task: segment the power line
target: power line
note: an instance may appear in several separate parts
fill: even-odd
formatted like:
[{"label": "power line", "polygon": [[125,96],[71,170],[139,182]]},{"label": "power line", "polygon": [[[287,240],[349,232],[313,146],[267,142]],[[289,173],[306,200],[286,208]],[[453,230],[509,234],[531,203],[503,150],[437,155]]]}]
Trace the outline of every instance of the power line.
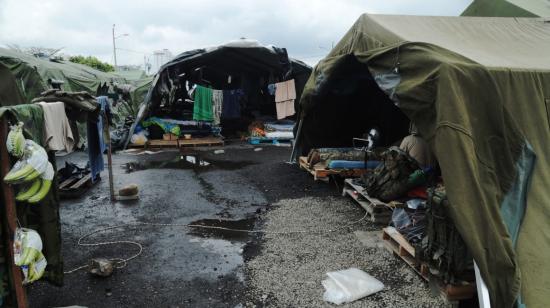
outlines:
[{"label": "power line", "polygon": [[146,55],[153,55],[152,53],[148,53],[140,51],[133,50],[129,49],[121,48],[115,48],[118,50],[129,52],[130,52]]}]

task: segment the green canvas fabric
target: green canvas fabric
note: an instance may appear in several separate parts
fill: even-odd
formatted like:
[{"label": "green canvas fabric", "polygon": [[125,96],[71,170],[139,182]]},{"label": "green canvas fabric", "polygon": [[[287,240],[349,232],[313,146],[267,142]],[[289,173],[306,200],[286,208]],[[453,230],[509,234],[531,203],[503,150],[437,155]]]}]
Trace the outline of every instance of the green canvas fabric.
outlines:
[{"label": "green canvas fabric", "polygon": [[[48,264],[46,270],[45,278],[57,285],[63,285],[63,260],[61,250],[61,231],[59,210],[58,184],[54,176],[54,182],[49,194],[37,205],[31,205],[27,203],[17,203],[17,216],[22,226],[37,230],[41,237],[43,242],[43,252]],[[0,118],[14,123],[19,122],[24,122],[24,133],[26,138],[31,139],[41,145],[43,140],[43,112],[41,106],[25,104],[22,105],[0,108]],[[55,153],[48,153],[49,159],[56,171],[56,164]]]},{"label": "green canvas fabric", "polygon": [[462,16],[469,16],[492,17],[535,17],[539,16],[535,14],[515,5],[504,0],[475,0],[469,5],[461,15]]},{"label": "green canvas fabric", "polygon": [[0,63],[9,69],[13,74],[17,82],[20,92],[25,99],[25,102],[29,102],[36,97],[42,92],[50,88],[47,81],[49,78],[63,81],[62,89],[69,92],[87,91],[94,96],[100,84],[114,82],[123,83],[127,83],[123,77],[115,74],[102,72],[87,66],[66,61],[50,61],[41,59],[25,54],[16,51],[0,48]]},{"label": "green canvas fabric", "polygon": [[[472,254],[489,289],[492,307],[513,307],[520,294],[527,307],[541,307],[550,301],[550,294],[546,290],[550,282],[550,266],[546,261],[550,253],[550,230],[546,227],[549,220],[550,180],[549,168],[550,146],[550,125],[545,101],[550,97],[550,61],[541,61],[538,69],[534,68],[550,51],[547,44],[550,37],[550,26],[538,19],[526,20],[447,18],[413,17],[381,16],[363,15],[326,58],[316,66],[306,85],[302,96],[299,115],[305,129],[298,138],[299,142],[322,145],[324,135],[340,133],[344,139],[355,137],[364,131],[357,131],[353,134],[340,127],[354,115],[350,114],[340,118],[338,112],[347,102],[334,95],[335,89],[342,91],[342,85],[350,85],[350,76],[371,75],[380,87],[372,92],[383,90],[387,100],[379,99],[380,104],[394,104],[417,126],[419,131],[428,141],[440,164],[450,205],[450,215]],[[518,172],[518,162],[530,144],[536,158],[527,192],[525,212],[515,249],[507,226],[501,214],[501,206],[522,177]],[[529,59],[515,58],[513,51],[504,51],[493,59],[487,56],[486,43],[476,43],[496,38],[506,38],[496,30],[507,28],[509,40],[499,43],[518,49],[533,37],[542,38]],[[479,28],[478,32],[469,42],[459,26],[462,22],[466,31],[471,31],[475,23]],[[354,104],[377,104],[363,98]],[[451,41],[453,36],[466,38],[457,43]],[[448,32],[448,38],[443,31],[446,27],[459,33]],[[410,36],[422,41],[408,41]],[[401,24],[392,29],[393,21]],[[418,34],[420,28],[428,32]],[[368,120],[368,109],[363,116]],[[342,96],[352,100],[354,96]]]},{"label": "green canvas fabric", "polygon": [[27,104],[13,106],[0,108],[0,118],[7,116],[7,119],[14,124],[17,122],[24,122],[24,134],[26,139],[31,139],[43,147],[42,140],[43,142],[43,120],[44,118],[43,113],[43,109],[39,105]]},{"label": "green canvas fabric", "polygon": [[130,82],[136,87],[130,92],[131,101],[128,107],[128,115],[132,115],[132,116],[136,117],[140,106],[145,100],[147,94],[151,87],[153,81],[153,77],[147,77],[134,81]]},{"label": "green canvas fabric", "polygon": [[24,103],[24,99],[21,94],[17,86],[17,82],[15,78],[9,69],[0,63],[0,106],[7,106],[16,105]]}]

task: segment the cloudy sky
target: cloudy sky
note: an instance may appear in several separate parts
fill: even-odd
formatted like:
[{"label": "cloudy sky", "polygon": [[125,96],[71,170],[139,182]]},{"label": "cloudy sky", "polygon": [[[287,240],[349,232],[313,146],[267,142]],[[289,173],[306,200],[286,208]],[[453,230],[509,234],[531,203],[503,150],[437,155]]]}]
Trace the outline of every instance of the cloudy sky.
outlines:
[{"label": "cloudy sky", "polygon": [[351,26],[361,13],[429,15],[459,15],[472,0],[284,0],[193,0],[159,0],[155,1],[135,0],[96,0],[92,1],[70,0],[0,0],[0,45],[13,44],[23,47],[37,46],[63,49],[66,54],[94,55],[105,61],[113,62],[112,38],[112,25],[116,24],[116,34],[130,34],[117,40],[117,54],[118,64],[143,64],[145,56],[150,56],[153,51],[166,48],[174,54],[196,48],[215,45],[243,37],[256,39],[262,43],[287,48],[291,56],[314,65]]}]

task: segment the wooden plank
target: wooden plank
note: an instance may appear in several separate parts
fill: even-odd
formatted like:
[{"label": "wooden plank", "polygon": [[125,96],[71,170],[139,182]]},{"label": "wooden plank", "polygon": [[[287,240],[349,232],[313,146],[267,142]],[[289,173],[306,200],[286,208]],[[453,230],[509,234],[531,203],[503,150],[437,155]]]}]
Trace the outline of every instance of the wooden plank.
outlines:
[{"label": "wooden plank", "polygon": [[472,283],[470,283],[463,285],[450,285],[441,286],[441,293],[447,300],[452,301],[463,300],[472,298],[477,292],[476,289],[476,285]]},{"label": "wooden plank", "polygon": [[357,185],[353,183],[353,179],[346,179],[345,182],[347,184],[357,191],[360,195],[366,199],[376,207],[387,207],[388,205],[384,202],[383,202],[376,198],[370,197],[363,187],[359,185]]},{"label": "wooden plank", "polygon": [[[22,308],[28,306],[25,290],[22,283],[22,273],[19,267],[14,264],[13,239],[17,225],[16,224],[17,217],[16,214],[16,203],[13,188],[2,180],[1,181],[4,199],[4,211],[5,223],[1,223],[4,225],[4,236],[7,237],[7,243],[8,247],[5,247],[7,252],[7,257],[9,260],[9,266],[14,290],[15,288],[15,300],[18,307]],[[8,126],[6,120],[2,119],[0,125],[0,154],[1,166],[0,174],[1,180],[10,171],[10,161],[6,146],[6,140],[8,132]]]},{"label": "wooden plank", "polygon": [[202,138],[196,138],[187,140],[187,139],[178,139],[180,146],[186,146],[190,145],[194,146],[203,145],[222,145],[225,143],[224,142],[221,138],[217,137],[206,137]]},{"label": "wooden plank", "polygon": [[367,198],[363,188],[363,195],[357,189],[361,187],[352,183],[353,179],[346,179],[343,190],[343,196],[349,195],[354,201],[367,211],[372,222],[377,223],[387,224],[391,219],[391,215],[392,213],[390,209],[386,204],[382,202],[377,199],[376,198],[377,202],[373,202],[373,198]]},{"label": "wooden plank", "polygon": [[71,177],[72,178],[69,178],[64,181],[59,185],[59,189],[64,189],[72,184],[77,181],[79,181],[75,178]]},{"label": "wooden plank", "polygon": [[[428,264],[424,263],[419,263],[415,258],[415,253],[414,248],[394,227],[388,227],[383,229],[382,238],[387,249],[406,263],[426,281],[430,280]],[[472,298],[476,291],[474,283],[467,283],[463,285],[456,285],[444,284],[440,281],[436,281],[441,297],[448,301],[457,301]]]},{"label": "wooden plank", "polygon": [[205,137],[203,138],[184,139],[172,140],[152,139],[147,141],[146,145],[129,145],[129,147],[136,148],[163,148],[170,147],[174,148],[192,146],[223,146],[224,142],[222,138],[216,137]]},{"label": "wooden plank", "polygon": [[391,238],[395,241],[414,258],[415,256],[415,248],[398,232],[395,228],[390,226],[383,229],[384,234],[385,233]]},{"label": "wooden plank", "polygon": [[91,174],[87,174],[75,183],[68,188],[71,189],[77,189],[79,188],[88,182],[92,183],[91,182]]}]

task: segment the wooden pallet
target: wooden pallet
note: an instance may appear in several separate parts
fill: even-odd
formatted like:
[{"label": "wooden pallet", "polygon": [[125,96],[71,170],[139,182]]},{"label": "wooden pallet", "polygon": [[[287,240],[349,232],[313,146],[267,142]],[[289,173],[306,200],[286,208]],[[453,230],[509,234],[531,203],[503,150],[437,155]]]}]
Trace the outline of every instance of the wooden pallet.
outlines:
[{"label": "wooden pallet", "polygon": [[[385,247],[392,253],[400,258],[416,272],[426,281],[430,281],[429,269],[426,263],[417,261],[415,257],[415,248],[408,242],[406,238],[393,227],[387,227],[382,230],[382,237]],[[451,302],[469,299],[475,295],[476,291],[475,283],[470,283],[463,285],[458,285],[444,284],[440,282],[436,282],[439,288],[440,294],[447,301]]]},{"label": "wooden pallet", "polygon": [[100,178],[97,179],[95,183],[92,183],[91,174],[88,174],[83,177],[79,179],[80,178],[71,178],[67,179],[61,183],[60,182],[59,189],[59,194],[60,198],[65,199],[75,198],[79,197],[88,190],[92,187],[99,182]]},{"label": "wooden pallet", "polygon": [[325,162],[320,162],[316,164],[312,167],[310,167],[307,161],[307,157],[303,156],[299,158],[299,162],[300,168],[305,170],[313,175],[315,181],[320,181],[329,182],[330,176],[334,175],[346,178],[353,177],[359,177],[369,171],[366,169],[327,169],[327,166]]},{"label": "wooden pallet", "polygon": [[357,203],[366,210],[371,221],[375,223],[387,224],[391,218],[393,205],[388,204],[381,201],[379,199],[370,197],[362,186],[353,183],[353,179],[349,178],[344,180],[344,186],[342,194],[344,196],[350,196]]},{"label": "wooden pallet", "polygon": [[218,137],[206,137],[202,138],[182,139],[175,140],[171,140],[153,139],[147,141],[144,145],[140,145],[130,144],[129,147],[134,148],[169,148],[192,147],[217,146],[223,146],[224,142],[222,138]]}]

